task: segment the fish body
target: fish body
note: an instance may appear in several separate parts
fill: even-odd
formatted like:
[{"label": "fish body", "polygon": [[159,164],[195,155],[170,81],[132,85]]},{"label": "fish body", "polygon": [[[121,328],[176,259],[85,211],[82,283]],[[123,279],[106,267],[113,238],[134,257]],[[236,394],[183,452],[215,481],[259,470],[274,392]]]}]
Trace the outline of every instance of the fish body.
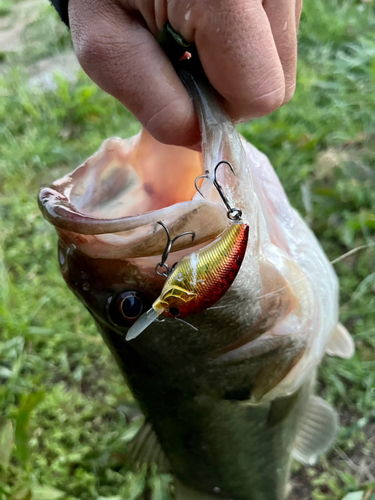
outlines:
[{"label": "fish body", "polygon": [[[311,462],[332,444],[337,427],[336,413],[322,400],[313,395],[316,369],[325,352],[350,358],[354,347],[346,330],[338,325],[338,283],[335,273],[311,231],[290,204],[267,158],[239,136],[234,126],[210,92],[192,80],[192,93],[198,108],[202,132],[202,154],[158,143],[144,131],[130,140],[108,139],[96,154],[74,172],[41,191],[39,201],[45,217],[56,226],[59,236],[59,260],[62,273],[68,285],[89,310],[145,414],[146,424],[135,442],[138,460],[166,465],[177,479],[177,500],[222,498],[228,500],[282,500],[286,497],[290,465],[293,456],[306,463]],[[165,310],[176,299],[189,306],[195,298],[190,296],[197,256],[208,245],[217,245],[221,236],[240,228],[248,233],[242,264],[230,287],[214,307],[206,307],[185,318],[190,324],[183,324],[172,317],[152,322],[142,334],[130,341],[125,340],[129,330],[152,306]],[[184,237],[176,241],[169,263],[179,262],[167,283],[155,273],[155,265],[165,248],[165,233],[156,223],[162,220],[174,237],[184,231],[195,231],[194,243]],[[241,209],[246,225],[233,225],[213,185],[215,166],[223,159],[230,162],[236,175],[221,169],[217,176],[230,204]],[[207,171],[207,177],[200,188],[204,199],[195,191],[193,179]],[[186,293],[178,295],[178,286]]]}]

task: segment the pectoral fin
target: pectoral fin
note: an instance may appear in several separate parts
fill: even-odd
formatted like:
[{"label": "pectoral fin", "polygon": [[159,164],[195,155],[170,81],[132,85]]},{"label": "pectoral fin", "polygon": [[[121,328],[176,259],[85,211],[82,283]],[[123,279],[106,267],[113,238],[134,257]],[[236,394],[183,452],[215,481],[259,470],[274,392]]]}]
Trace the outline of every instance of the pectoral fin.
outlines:
[{"label": "pectoral fin", "polygon": [[160,444],[152,425],[148,422],[145,423],[131,442],[132,450],[132,459],[137,466],[156,464],[160,472],[165,473],[169,471],[169,463]]},{"label": "pectoral fin", "polygon": [[313,465],[316,461],[317,457],[326,451],[332,444],[335,438],[338,428],[338,418],[336,412],[329,404],[319,397],[315,396],[310,396],[294,445],[292,453],[293,457],[301,463]]},{"label": "pectoral fin", "polygon": [[354,353],[355,349],[353,340],[351,336],[345,327],[339,322],[331,335],[326,346],[326,353],[332,356],[337,356],[341,358],[347,359],[351,358]]}]

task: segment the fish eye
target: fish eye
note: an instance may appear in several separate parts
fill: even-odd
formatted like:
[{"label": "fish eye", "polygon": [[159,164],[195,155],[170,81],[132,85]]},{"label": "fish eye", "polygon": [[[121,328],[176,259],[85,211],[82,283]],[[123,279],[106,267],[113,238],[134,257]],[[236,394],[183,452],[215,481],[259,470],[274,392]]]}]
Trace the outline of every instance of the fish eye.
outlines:
[{"label": "fish eye", "polygon": [[127,293],[122,299],[119,305],[119,309],[124,318],[132,320],[138,318],[142,312],[143,308],[143,304],[141,298],[136,295],[132,293]]},{"label": "fish eye", "polygon": [[180,311],[177,307],[173,306],[171,307],[170,307],[168,311],[170,315],[175,317],[179,316],[180,312]]},{"label": "fish eye", "polygon": [[126,291],[112,298],[110,302],[108,312],[112,322],[119,326],[128,327],[132,325],[147,308],[150,304],[148,299],[142,293],[135,291]]}]

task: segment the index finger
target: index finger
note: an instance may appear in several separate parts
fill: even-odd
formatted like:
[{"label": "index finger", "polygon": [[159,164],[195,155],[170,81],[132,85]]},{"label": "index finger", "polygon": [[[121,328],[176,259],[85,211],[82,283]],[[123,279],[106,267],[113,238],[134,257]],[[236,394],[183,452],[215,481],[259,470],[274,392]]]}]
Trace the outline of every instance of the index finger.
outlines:
[{"label": "index finger", "polygon": [[186,2],[179,0],[170,0],[168,8],[168,14],[171,25],[189,41],[195,41],[202,65],[209,80],[224,99],[224,105],[229,115],[238,122],[269,113],[283,104],[285,95],[285,80],[282,66],[267,15],[260,0],[217,0],[213,2],[209,0],[190,0],[188,12],[186,9]]},{"label": "index finger", "polygon": [[104,90],[112,95],[125,105],[154,137],[161,142],[178,145],[192,146],[199,142],[199,128],[193,105],[187,92],[166,55],[153,36],[137,17],[127,10],[122,8],[114,0],[70,0],[69,5],[70,24],[73,42],[80,64],[88,75]]}]

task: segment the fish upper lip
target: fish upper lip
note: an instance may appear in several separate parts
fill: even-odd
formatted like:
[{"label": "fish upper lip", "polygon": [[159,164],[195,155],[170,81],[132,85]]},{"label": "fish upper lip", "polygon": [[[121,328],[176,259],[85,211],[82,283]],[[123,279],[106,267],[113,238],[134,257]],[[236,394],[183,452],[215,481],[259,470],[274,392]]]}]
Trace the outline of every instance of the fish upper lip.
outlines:
[{"label": "fish upper lip", "polygon": [[[147,212],[143,214],[109,219],[90,216],[79,211],[75,208],[68,197],[62,192],[58,190],[57,186],[53,186],[41,189],[38,200],[40,208],[45,218],[57,228],[75,232],[86,235],[99,235],[111,233],[116,233],[139,228],[148,224],[156,224],[158,221],[163,220],[171,209],[171,206],[166,207],[158,210]],[[172,206],[182,208],[189,212],[204,205],[219,205],[219,204],[202,198],[202,199],[193,200],[177,203]]]}]

